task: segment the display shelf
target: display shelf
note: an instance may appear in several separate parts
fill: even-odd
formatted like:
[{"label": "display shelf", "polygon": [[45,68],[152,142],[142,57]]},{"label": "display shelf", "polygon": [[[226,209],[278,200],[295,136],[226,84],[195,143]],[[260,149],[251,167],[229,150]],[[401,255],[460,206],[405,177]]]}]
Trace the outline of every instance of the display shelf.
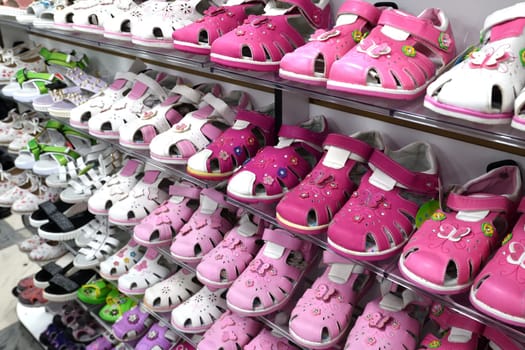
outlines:
[{"label": "display shelf", "polygon": [[18,302],[16,306],[16,311],[18,319],[21,323],[29,332],[33,337],[42,347],[43,349],[47,348],[39,341],[40,334],[45,331],[48,325],[52,322],[54,315],[46,310],[46,306],[36,307],[29,307],[22,304]]},{"label": "display shelf", "polygon": [[499,321],[478,311],[472,305],[469,300],[468,292],[449,296],[445,295],[437,295],[426,291],[416,286],[402,275],[395,263],[387,273],[387,278],[393,282],[406,288],[413,290],[445,305],[455,311],[479,322],[496,327],[509,336],[524,346],[525,346],[525,328],[514,327]]},{"label": "display shelf", "polygon": [[408,123],[425,127],[428,131],[438,133],[454,133],[479,140],[486,146],[491,147],[505,146],[507,150],[520,155],[525,155],[525,133],[512,128],[508,125],[483,125],[440,115],[424,108],[423,103],[423,97],[410,101],[395,100],[351,94],[282,79],[274,72],[257,72],[242,70],[211,63],[208,56],[191,54],[168,48],[164,49],[138,46],[128,42],[105,38],[101,35],[77,32],[73,31],[69,32],[37,28],[19,23],[12,18],[0,18],[0,24],[8,25],[17,28],[26,29],[29,33],[53,39],[93,48],[104,49],[116,54],[137,57],[177,67],[193,68],[196,74],[210,74],[260,86],[301,94],[310,98],[354,109],[358,112],[367,112],[391,119],[393,123]]}]

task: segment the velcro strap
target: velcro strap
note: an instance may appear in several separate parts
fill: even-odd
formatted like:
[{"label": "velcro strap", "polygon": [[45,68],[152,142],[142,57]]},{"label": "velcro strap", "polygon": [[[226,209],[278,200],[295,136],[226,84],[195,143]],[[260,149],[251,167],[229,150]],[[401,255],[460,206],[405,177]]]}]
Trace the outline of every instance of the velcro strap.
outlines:
[{"label": "velcro strap", "polygon": [[171,89],[171,92],[180,95],[185,98],[191,103],[197,105],[200,101],[202,97],[203,93],[190,87],[186,85],[180,84],[179,84],[177,85]]},{"label": "velcro strap", "polygon": [[76,282],[60,274],[57,274],[51,278],[50,283],[51,284],[59,287],[65,291],[70,293],[75,291],[79,289],[81,287]]},{"label": "velcro strap", "polygon": [[225,201],[224,194],[214,189],[210,188],[206,188],[201,191],[201,194],[208,197],[219,204],[223,206],[228,205],[229,207],[229,204]]},{"label": "velcro strap", "polygon": [[39,209],[43,211],[48,217],[57,211],[57,208],[54,203],[50,202],[51,201],[47,201],[42,203],[41,203],[38,205]]},{"label": "velcro strap", "polygon": [[280,129],[278,135],[281,139],[281,137],[303,141],[316,145],[320,146],[323,142],[325,137],[323,133],[317,133],[298,126],[288,125],[283,125]]},{"label": "velcro strap", "polygon": [[243,120],[248,122],[264,130],[271,130],[274,125],[274,119],[267,115],[259,112],[247,110],[242,109],[237,112],[236,120]]},{"label": "velcro strap", "polygon": [[54,262],[50,262],[42,266],[42,271],[43,270],[52,276],[53,276],[61,272],[64,268]]},{"label": "velcro strap", "polygon": [[213,107],[215,111],[221,115],[228,123],[233,124],[235,119],[236,114],[223,100],[216,97],[212,94],[208,93],[201,99],[208,104]]},{"label": "velcro strap", "polygon": [[152,91],[154,95],[158,96],[161,100],[165,100],[167,96],[166,92],[158,82],[154,79],[143,73],[141,74],[140,74],[136,77],[136,81],[140,82],[147,86]]},{"label": "velcro strap", "polygon": [[488,194],[485,197],[481,194],[474,196],[466,196],[454,193],[449,193],[447,200],[447,206],[456,211],[473,211],[488,210],[498,212],[504,212],[508,213],[511,212],[514,205],[507,197]]},{"label": "velcro strap", "polygon": [[123,79],[129,81],[133,81],[136,79],[137,75],[137,74],[130,72],[117,72],[114,77],[114,80],[118,80]]},{"label": "velcro strap", "polygon": [[429,174],[419,173],[415,173],[410,171],[399,164],[380,151],[374,149],[374,151],[370,157],[369,162],[383,172],[408,189],[416,192],[425,193],[435,193],[439,186],[438,176]]},{"label": "velcro strap", "polygon": [[340,8],[337,15],[348,14],[354,14],[359,16],[363,18],[369,22],[373,24],[377,23],[378,20],[381,14],[381,10],[375,6],[367,2],[363,1],[345,1]]},{"label": "velcro strap", "polygon": [[[483,28],[481,32],[482,39],[488,31],[493,27],[499,24],[510,21],[516,19],[525,17],[525,3],[520,2],[512,6],[504,8],[494,12],[486,17]],[[521,34],[523,28],[519,27],[519,33],[515,34],[517,35]],[[507,31],[512,27],[507,27]]]},{"label": "velcro strap", "polygon": [[392,9],[383,11],[378,21],[378,25],[386,25],[405,31],[418,38],[423,40],[427,43],[440,50],[447,52],[454,49],[455,45],[439,45],[439,39],[442,32],[437,29],[432,23],[431,21],[422,19],[409,14],[405,14],[401,11]]},{"label": "velcro strap", "polygon": [[287,231],[282,229],[265,229],[263,235],[263,240],[266,241],[272,242],[280,246],[287,248],[291,250],[296,250],[300,249],[303,243],[301,239],[297,238]]},{"label": "velcro strap", "polygon": [[49,216],[49,220],[58,226],[58,227],[61,231],[65,233],[68,232],[75,230],[75,227],[69,218],[64,214],[58,211],[56,211]]},{"label": "velcro strap", "polygon": [[333,133],[328,135],[323,145],[324,147],[329,146],[334,146],[348,151],[352,153],[356,154],[365,160],[369,158],[372,153],[374,148],[367,144],[367,143],[349,136],[338,134]]},{"label": "velcro strap", "polygon": [[321,14],[321,10],[316,6],[315,6],[314,2],[306,0],[281,0],[282,2],[291,4],[297,7],[306,18],[317,28],[318,28],[322,21],[324,22]]},{"label": "velcro strap", "polygon": [[174,184],[169,187],[169,194],[173,196],[181,196],[187,198],[198,199],[200,195],[201,190],[198,188],[185,186]]}]

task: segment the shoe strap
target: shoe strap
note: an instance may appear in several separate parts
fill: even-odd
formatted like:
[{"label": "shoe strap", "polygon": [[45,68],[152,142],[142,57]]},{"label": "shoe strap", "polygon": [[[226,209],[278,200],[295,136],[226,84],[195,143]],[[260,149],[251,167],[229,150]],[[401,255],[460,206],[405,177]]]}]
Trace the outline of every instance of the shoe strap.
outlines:
[{"label": "shoe strap", "polygon": [[269,131],[273,130],[274,125],[275,121],[272,117],[262,113],[255,111],[251,111],[242,109],[237,112],[236,123],[239,121],[244,121],[256,126],[260,128],[265,131]]},{"label": "shoe strap", "polygon": [[[174,94],[181,95],[177,102],[180,103],[190,103],[194,105],[198,105],[201,100],[204,94],[200,91],[190,87],[184,84],[178,84],[169,91]],[[168,98],[166,102],[172,98],[177,96],[173,96]]]},{"label": "shoe strap", "polygon": [[456,194],[452,192],[448,195],[447,202],[447,207],[448,207],[456,211],[474,211],[487,210],[495,212],[513,213],[514,203],[505,196],[495,195],[477,196]]},{"label": "shoe strap", "polygon": [[[378,21],[378,25],[389,26],[406,32],[423,41],[436,49],[449,53],[455,49],[455,45],[443,42],[443,36],[448,36],[447,40],[452,42],[453,39],[433,25],[432,21],[401,12],[398,10],[391,9],[383,11]],[[442,13],[438,8],[433,10],[437,12]]]},{"label": "shoe strap", "polygon": [[299,142],[303,141],[311,145],[311,146],[319,149],[323,142],[325,138],[325,134],[312,131],[299,126],[291,125],[282,125],[279,131],[278,136],[280,138],[285,138],[297,140]]},{"label": "shoe strap", "polygon": [[214,189],[210,188],[204,188],[200,193],[200,194],[210,198],[212,200],[219,204],[219,206],[225,207],[233,211],[234,210],[234,206],[226,202],[224,195],[224,194]]},{"label": "shoe strap", "polygon": [[265,229],[262,237],[264,241],[271,242],[288,249],[293,250],[298,250],[302,247],[303,241],[293,235],[287,231],[282,229],[269,229]]},{"label": "shoe strap", "polygon": [[[331,21],[331,16],[323,16],[323,9],[319,8],[313,1],[307,0],[278,0],[295,6],[301,11],[301,12],[315,28],[325,28],[329,26]],[[326,6],[330,6],[328,3]],[[271,4],[271,2],[268,3]],[[266,7],[265,10],[266,13]]]},{"label": "shoe strap", "polygon": [[342,15],[351,14],[357,15],[363,18],[367,21],[373,24],[376,24],[381,14],[381,10],[377,7],[367,2],[363,1],[349,0],[351,1],[345,1],[341,6],[337,14],[338,16]]},{"label": "shoe strap", "polygon": [[374,149],[372,155],[370,156],[369,163],[392,178],[398,183],[410,190],[421,193],[435,194],[439,186],[439,179],[437,175],[433,174],[428,174],[417,172],[413,172],[407,169],[390,158],[382,152]]},{"label": "shoe strap", "polygon": [[[486,17],[483,28],[481,31],[481,37],[482,41],[485,36],[494,26],[520,18],[524,18],[525,10],[525,3],[520,2],[515,4],[515,5],[498,10]],[[520,31],[513,35],[508,36],[517,36],[521,35],[523,28],[521,27],[516,27],[515,29]],[[510,30],[512,28],[507,26],[506,30]]]},{"label": "shoe strap", "polygon": [[349,152],[347,158],[352,158],[350,159],[358,158],[362,161],[367,161],[372,153],[374,148],[369,145],[365,142],[354,138],[349,136],[338,134],[333,133],[328,135],[324,143],[323,142],[323,147],[326,149],[331,146],[333,146]]},{"label": "shoe strap", "polygon": [[169,187],[169,194],[173,196],[179,196],[187,198],[196,199],[200,197],[201,190],[199,188],[193,187],[183,186],[179,184],[174,184]]},{"label": "shoe strap", "polygon": [[149,88],[152,94],[158,97],[161,101],[165,100],[167,96],[167,92],[163,88],[156,80],[143,73],[141,73],[136,77],[134,86],[128,96],[134,99],[140,98],[146,92],[145,88]]}]

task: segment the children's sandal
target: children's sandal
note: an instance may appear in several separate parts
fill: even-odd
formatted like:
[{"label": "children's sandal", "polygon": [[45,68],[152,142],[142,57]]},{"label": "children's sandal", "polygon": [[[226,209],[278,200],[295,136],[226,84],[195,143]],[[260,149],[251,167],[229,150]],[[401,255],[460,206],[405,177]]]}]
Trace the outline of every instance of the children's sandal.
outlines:
[{"label": "children's sandal", "polygon": [[170,248],[170,253],[175,259],[189,263],[198,263],[202,258],[206,254],[221,242],[224,236],[233,226],[235,218],[235,208],[226,202],[223,194],[213,189],[203,189],[201,193],[200,206],[186,223],[180,229],[177,235],[175,236]]},{"label": "children's sandal", "polygon": [[[328,1],[313,2],[308,0],[285,0],[281,1],[269,1],[265,8],[265,14],[258,16],[252,15],[247,18],[243,24],[213,42],[210,55],[212,62],[218,63],[237,68],[259,71],[276,71],[283,56],[298,47],[304,45],[306,37],[317,29],[327,29],[331,22],[331,7]],[[297,29],[298,25],[302,29]]]},{"label": "children's sandal", "polygon": [[403,250],[399,260],[400,271],[405,277],[425,290],[440,294],[455,294],[467,290],[502,238],[515,212],[521,190],[521,176],[519,168],[515,166],[504,166],[495,169],[466,183],[465,185],[450,193],[446,200],[446,209],[436,211],[415,233]]},{"label": "children's sandal", "polygon": [[238,278],[234,282],[228,291],[227,296],[228,308],[241,315],[250,316],[266,315],[281,308],[291,297],[294,290],[305,272],[309,262],[313,261],[316,252],[315,248],[311,243],[295,237],[286,231],[279,229],[265,229],[263,236],[265,243],[254,259]]},{"label": "children's sandal", "polygon": [[285,193],[300,183],[312,169],[318,161],[322,154],[321,146],[328,133],[325,117],[316,116],[296,126],[283,125],[278,133],[279,143],[275,146],[268,146],[259,151],[256,156],[243,165],[229,180],[227,188],[228,195],[247,203],[262,201],[275,201],[282,197]]},{"label": "children's sandal", "polygon": [[259,112],[242,110],[237,113],[236,120],[233,125],[217,138],[212,141],[205,149],[200,151],[189,158],[187,168],[188,173],[198,178],[220,181],[228,178],[248,160],[255,156],[259,149],[269,145],[273,144],[275,136],[274,128],[275,126],[275,120],[270,116]]},{"label": "children's sandal", "polygon": [[304,234],[317,234],[326,230],[333,216],[346,202],[355,188],[355,184],[352,180],[361,169],[363,163],[367,162],[374,149],[383,150],[384,146],[380,133],[375,132],[361,132],[353,135],[352,137],[338,134],[329,134],[323,145],[325,152],[315,167],[297,187],[286,193],[279,203],[276,208],[276,219],[283,227],[295,233]]},{"label": "children's sandal", "polygon": [[309,38],[309,42],[284,56],[280,63],[279,75],[283,78],[301,82],[312,85],[319,85],[324,86],[333,63],[342,57],[352,48],[362,40],[377,23],[381,10],[370,3],[356,0],[346,0],[338,10],[335,27],[331,30],[319,29]]},{"label": "children's sandal", "polygon": [[140,244],[147,247],[153,247],[169,245],[180,230],[188,221],[198,206],[201,189],[190,183],[186,182],[181,182],[170,186],[169,193],[172,196],[146,217],[139,224],[134,227],[134,238]]},{"label": "children's sandal", "polygon": [[429,144],[421,142],[415,142],[398,150],[381,152],[375,149],[369,160],[370,170],[365,173],[357,190],[353,192],[350,198],[334,217],[332,223],[328,229],[328,245],[339,254],[361,260],[380,260],[388,258],[399,253],[414,231],[414,221],[408,218],[415,218],[420,204],[437,196],[438,184],[438,171],[437,160]]}]

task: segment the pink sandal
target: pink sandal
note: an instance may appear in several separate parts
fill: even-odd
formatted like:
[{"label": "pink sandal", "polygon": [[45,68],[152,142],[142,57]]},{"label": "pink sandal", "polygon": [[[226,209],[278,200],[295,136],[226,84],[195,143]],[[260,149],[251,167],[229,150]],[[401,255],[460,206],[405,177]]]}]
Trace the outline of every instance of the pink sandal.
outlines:
[{"label": "pink sandal", "polygon": [[429,317],[439,326],[438,334],[428,333],[421,342],[419,346],[420,349],[433,349],[437,348],[440,350],[474,350],[478,349],[478,345],[479,337],[483,329],[484,325],[472,319],[454,312],[440,304],[436,303],[432,306]]},{"label": "pink sandal", "polygon": [[308,174],[318,161],[321,156],[321,145],[327,135],[327,127],[325,118],[321,116],[312,118],[298,126],[283,125],[278,133],[279,143],[275,146],[267,146],[259,152],[237,172],[233,176],[230,180],[227,187],[227,194],[243,202],[274,201],[279,199],[289,190],[296,186]]},{"label": "pink sandal", "polygon": [[470,291],[470,300],[475,308],[490,316],[507,323],[521,327],[525,327],[525,306],[522,302],[525,289],[525,262],[525,198],[522,198],[518,210],[522,214],[511,232],[503,241],[503,245],[491,259],[476,278]]},{"label": "pink sandal", "polygon": [[262,327],[262,324],[254,318],[244,317],[235,314],[228,310],[206,331],[206,332],[198,345],[198,350],[236,350],[241,349],[253,339],[258,334]]},{"label": "pink sandal", "polygon": [[425,92],[426,87],[432,79],[441,73],[449,62],[455,57],[456,50],[451,28],[449,21],[444,12],[436,8],[430,8],[425,10],[417,17],[397,10],[389,9],[383,11],[376,26],[369,35],[343,57],[332,65],[327,83],[327,88],[348,92],[397,99],[412,99]]},{"label": "pink sandal", "polygon": [[312,243],[302,240],[281,229],[265,229],[263,236],[265,244],[259,251],[255,258],[237,279],[233,283],[227,294],[227,302],[229,309],[241,315],[248,316],[266,315],[281,308],[291,297],[295,288],[302,277],[309,263],[314,259],[316,250]]},{"label": "pink sandal", "polygon": [[312,85],[325,85],[328,74],[333,63],[342,57],[364,37],[376,24],[381,13],[380,9],[369,3],[359,0],[347,0],[342,5],[337,13],[336,26],[330,30],[318,29],[310,38],[308,43],[285,55],[281,60],[279,74],[283,78],[301,82]]},{"label": "pink sandal", "polygon": [[176,30],[172,34],[174,48],[183,51],[199,54],[209,55],[211,48],[211,44],[218,38],[234,29],[243,23],[249,14],[256,15],[263,13],[263,6],[264,2],[257,0],[250,0],[235,5],[218,7],[212,6],[204,11],[204,17],[198,19],[193,23]]},{"label": "pink sandal", "polygon": [[366,306],[362,314],[357,319],[352,329],[349,334],[344,347],[345,350],[382,349],[398,349],[415,350],[417,345],[420,326],[419,321],[412,315],[414,310],[413,305],[409,305],[404,308],[399,308],[391,309],[384,306],[382,299],[376,299],[369,302]]},{"label": "pink sandal", "polygon": [[197,208],[199,203],[200,189],[194,185],[188,182],[181,182],[170,186],[169,191],[171,197],[157,208],[140,222],[134,229],[134,239],[140,244],[147,247],[154,247],[170,245],[173,239],[180,229],[186,223]]},{"label": "pink sandal", "polygon": [[188,173],[198,178],[221,181],[228,178],[243,164],[249,159],[255,156],[258,150],[268,145],[273,144],[275,137],[275,120],[270,116],[262,113],[242,110],[238,112],[234,125],[217,138],[203,150],[195,154],[188,159],[187,169]]},{"label": "pink sandal", "polygon": [[280,225],[292,232],[302,234],[317,234],[325,231],[330,223],[333,216],[344,204],[349,198],[355,187],[350,175],[359,163],[367,162],[375,147],[380,150],[384,150],[384,145],[379,133],[373,132],[357,133],[353,137],[337,134],[329,134],[323,145],[325,152],[320,161],[299,185],[285,195],[276,207],[276,218]]},{"label": "pink sandal", "polygon": [[[329,1],[323,0],[315,3],[309,0],[282,0],[278,1],[270,1],[265,8],[265,14],[260,16],[249,16],[242,25],[214,41],[211,48],[211,61],[237,68],[259,71],[274,71],[278,69],[280,61],[284,55],[305,44],[305,38],[316,29],[326,29],[331,23],[331,9]],[[301,30],[296,29],[292,24],[301,25]],[[282,3],[279,8],[277,3]]]},{"label": "pink sandal", "polygon": [[215,247],[222,241],[225,234],[232,228],[236,218],[234,206],[226,202],[223,194],[211,188],[201,190],[200,206],[194,213],[186,224],[181,227],[170,248],[171,255],[177,260],[189,263],[199,263],[202,257]]},{"label": "pink sandal", "polygon": [[323,259],[328,266],[324,272],[302,296],[291,313],[289,324],[289,332],[298,344],[315,349],[325,349],[336,344],[345,334],[350,324],[353,307],[363,293],[367,291],[372,280],[367,270],[327,250],[324,254]]},{"label": "pink sandal", "polygon": [[263,328],[260,333],[245,346],[242,350],[275,350],[273,349],[282,350],[299,350],[299,348],[290,342],[285,338],[280,336],[265,328]]},{"label": "pink sandal", "polygon": [[262,233],[265,225],[258,220],[254,222],[250,219],[250,215],[246,213],[241,218],[237,226],[235,227],[225,236],[223,241],[203,257],[196,269],[199,281],[211,288],[228,288],[235,280],[246,268],[253,259],[261,245],[260,241],[262,237]]},{"label": "pink sandal", "polygon": [[154,137],[150,144],[150,157],[160,162],[172,164],[186,164],[189,158],[199,151],[209,145],[211,141],[217,138],[228,128],[233,124],[237,113],[241,110],[251,108],[251,103],[249,95],[242,91],[237,90],[232,92],[222,100],[210,93],[203,97],[203,102],[206,102],[202,108],[187,114],[176,124],[166,131]]},{"label": "pink sandal", "polygon": [[423,197],[425,201],[436,196],[438,187],[437,160],[429,144],[421,142],[415,142],[395,151],[384,151],[374,150],[369,160],[369,165],[373,171],[369,171],[364,175],[358,188],[339,212],[335,215],[332,223],[328,229],[328,243],[337,253],[360,260],[377,260],[386,259],[399,253],[403,246],[408,240],[414,229],[413,221],[419,208],[418,203]]},{"label": "pink sandal", "polygon": [[[521,189],[521,177],[519,168],[515,166],[502,166],[470,181],[457,190],[449,194],[445,204],[451,211],[436,211],[429,220],[426,220],[410,240],[404,249],[399,260],[399,267],[402,274],[408,279],[422,288],[433,293],[444,294],[456,294],[468,289],[476,276],[500,241],[509,221],[513,216]],[[500,271],[499,265],[496,271]]]}]

